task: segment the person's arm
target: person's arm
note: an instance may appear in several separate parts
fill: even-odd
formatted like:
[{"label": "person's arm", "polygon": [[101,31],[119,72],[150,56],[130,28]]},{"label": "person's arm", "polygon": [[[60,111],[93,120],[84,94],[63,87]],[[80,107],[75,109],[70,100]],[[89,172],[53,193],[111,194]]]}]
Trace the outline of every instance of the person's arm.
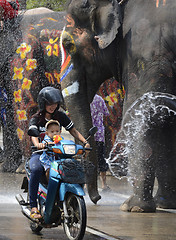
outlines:
[{"label": "person's arm", "polygon": [[[45,145],[44,143],[40,143],[39,140],[39,138],[37,137],[33,137],[32,135],[31,140],[35,147],[37,147],[38,149],[42,149],[46,146]],[[36,115],[32,117],[29,122],[29,130],[30,128],[34,128],[38,129],[38,124],[37,124],[39,120],[38,121],[38,116]]]},{"label": "person's arm", "polygon": [[85,147],[89,148],[90,146],[88,142],[86,140],[82,135],[82,134],[78,132],[78,129],[77,131],[75,127],[74,127],[69,130],[69,131],[72,136],[76,139],[83,143],[84,145],[85,143]]},{"label": "person's arm", "polygon": [[81,133],[78,132],[74,126],[73,122],[70,119],[65,113],[58,111],[58,118],[60,123],[66,130],[70,132],[70,133],[74,138],[78,140],[84,144],[86,145],[84,146],[88,148],[90,147],[89,143],[87,143],[85,138],[83,137]]},{"label": "person's arm", "polygon": [[40,143],[38,137],[31,137],[32,142],[34,145],[35,146],[39,149],[43,149],[45,146],[45,144],[44,143]]},{"label": "person's arm", "polygon": [[4,10],[2,6],[0,4],[0,30],[3,30],[3,18]]}]

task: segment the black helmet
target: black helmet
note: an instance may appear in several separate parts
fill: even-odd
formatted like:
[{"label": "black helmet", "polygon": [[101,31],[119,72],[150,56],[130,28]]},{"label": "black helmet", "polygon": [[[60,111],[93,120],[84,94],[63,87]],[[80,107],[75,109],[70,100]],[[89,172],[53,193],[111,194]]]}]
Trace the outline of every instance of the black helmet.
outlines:
[{"label": "black helmet", "polygon": [[37,99],[40,111],[46,110],[45,109],[46,103],[47,105],[51,105],[57,103],[58,103],[58,105],[56,109],[58,109],[59,108],[61,104],[63,99],[62,100],[62,96],[60,90],[53,87],[52,87],[48,86],[50,87],[45,87],[39,92],[38,99]]}]

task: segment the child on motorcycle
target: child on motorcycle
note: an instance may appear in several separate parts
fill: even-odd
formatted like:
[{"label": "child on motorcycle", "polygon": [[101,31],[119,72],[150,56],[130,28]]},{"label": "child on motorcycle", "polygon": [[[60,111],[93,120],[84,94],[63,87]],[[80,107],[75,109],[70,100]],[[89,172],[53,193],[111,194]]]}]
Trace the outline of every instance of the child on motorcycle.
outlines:
[{"label": "child on motorcycle", "polygon": [[[75,128],[73,123],[67,115],[63,112],[59,110],[63,99],[60,90],[53,87],[44,87],[39,93],[38,98],[38,102],[39,110],[31,119],[29,124],[29,128],[28,133],[32,129],[36,129],[40,133],[45,133],[45,125],[50,119],[56,120],[68,131],[69,131],[72,136],[84,144],[89,148],[90,146],[82,135]],[[39,219],[42,217],[39,212],[37,208],[37,194],[41,175],[44,173],[44,169],[40,161],[40,154],[35,152],[32,156],[29,162],[30,172],[31,172],[30,176],[29,187],[29,198],[30,202],[31,212],[30,216],[35,219]],[[35,137],[31,137],[32,143],[39,149],[43,149],[45,146],[45,144],[40,142],[37,133]]]},{"label": "child on motorcycle", "polygon": [[[49,143],[49,144],[54,143],[54,141],[53,137],[56,135],[60,135],[61,131],[60,129],[60,125],[58,121],[56,120],[51,120],[47,122],[45,126],[46,131],[45,136],[43,142],[44,144]],[[40,157],[40,159],[41,163],[44,168],[46,172],[46,175],[48,181],[49,179],[49,172],[51,163],[54,159],[54,153],[47,153],[45,150]]]}]

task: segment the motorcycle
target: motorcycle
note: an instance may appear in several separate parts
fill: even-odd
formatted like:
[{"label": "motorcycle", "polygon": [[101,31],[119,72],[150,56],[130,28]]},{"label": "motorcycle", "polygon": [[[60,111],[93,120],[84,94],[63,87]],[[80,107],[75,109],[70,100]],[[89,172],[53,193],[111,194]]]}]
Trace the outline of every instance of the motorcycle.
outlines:
[{"label": "motorcycle", "polygon": [[[46,151],[49,153],[53,152],[55,154],[55,158],[51,165],[50,169],[49,180],[47,181],[45,175],[42,175],[39,185],[37,198],[38,206],[42,219],[34,219],[30,217],[31,208],[29,203],[28,182],[30,178],[30,172],[28,160],[25,165],[26,175],[23,180],[21,188],[27,195],[27,200],[25,201],[22,195],[18,194],[16,198],[21,207],[22,212],[30,221],[30,227],[33,232],[38,233],[44,228],[50,228],[62,225],[65,232],[69,240],[79,240],[83,239],[85,232],[87,219],[86,206],[84,198],[85,193],[83,188],[86,181],[86,175],[92,172],[94,167],[93,164],[84,159],[85,151],[93,150],[77,144],[70,140],[65,140],[61,136],[59,141],[56,141],[54,145],[47,143],[45,149],[39,150],[35,149],[34,153],[42,151]],[[94,127],[89,130],[89,134],[87,140],[96,133],[97,129],[98,128]],[[37,130],[35,129],[27,133],[31,136],[39,136]]]}]

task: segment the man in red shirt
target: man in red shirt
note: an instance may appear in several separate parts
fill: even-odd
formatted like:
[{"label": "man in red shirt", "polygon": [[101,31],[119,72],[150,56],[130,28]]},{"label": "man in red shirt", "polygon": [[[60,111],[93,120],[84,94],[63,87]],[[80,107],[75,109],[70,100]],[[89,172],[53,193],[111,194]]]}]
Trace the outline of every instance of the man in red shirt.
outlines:
[{"label": "man in red shirt", "polygon": [[2,30],[4,25],[3,22],[7,22],[6,21],[14,19],[18,14],[19,7],[19,3],[18,0],[0,0],[0,18],[1,28]]},{"label": "man in red shirt", "polygon": [[0,0],[0,20],[4,20],[4,21],[6,20],[15,18],[17,16],[19,8],[19,4],[18,0]]}]

